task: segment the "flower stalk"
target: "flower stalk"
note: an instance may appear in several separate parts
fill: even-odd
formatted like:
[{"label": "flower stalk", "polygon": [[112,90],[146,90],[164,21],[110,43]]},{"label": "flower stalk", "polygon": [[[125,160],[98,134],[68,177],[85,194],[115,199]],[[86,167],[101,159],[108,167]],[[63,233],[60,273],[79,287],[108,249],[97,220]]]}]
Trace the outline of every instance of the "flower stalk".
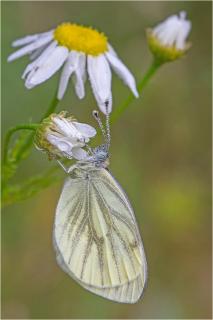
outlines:
[{"label": "flower stalk", "polygon": [[3,162],[6,163],[8,158],[8,151],[10,142],[12,135],[18,131],[22,130],[26,130],[35,131],[38,125],[39,124],[23,124],[21,125],[20,125],[10,128],[7,133],[5,138],[4,147],[4,153]]},{"label": "flower stalk", "polygon": [[[8,130],[8,132],[7,132],[4,144],[4,157],[3,159],[4,165],[7,161],[8,150],[9,146],[10,140],[13,134],[18,131],[23,130],[29,130],[34,131],[37,129],[38,125],[39,124],[23,124],[14,127]],[[30,134],[30,136],[26,137],[25,141],[23,142],[21,148],[20,146],[20,150],[17,150],[17,156],[16,160],[18,160],[20,159],[22,154],[25,152],[32,146],[33,142],[33,138],[34,134]],[[52,113],[54,112],[57,106],[59,101],[57,98],[57,94],[55,94],[53,99],[50,104],[49,107],[44,115],[41,119],[40,121],[47,117]]]},{"label": "flower stalk", "polygon": [[[15,174],[18,168],[20,161],[24,159],[28,156],[31,146],[32,148],[35,131],[39,124],[32,123],[30,124],[23,124],[10,128],[6,134],[4,143],[2,167],[2,188],[3,202],[7,197],[7,193],[11,188],[9,181]],[[57,98],[57,94],[56,92],[45,114],[41,117],[40,121],[49,116],[53,112],[54,112],[57,106],[59,101]],[[14,144],[13,147],[9,148],[11,138],[15,132],[21,132],[21,134]],[[13,190],[13,193],[17,192],[21,193],[21,189],[16,188],[16,190]],[[29,135],[28,131],[32,131]],[[43,182],[41,185],[45,185]],[[14,198],[15,200],[15,195]]]},{"label": "flower stalk", "polygon": [[[17,160],[21,159],[21,155],[26,152],[29,151],[33,144],[33,140],[34,134],[35,133],[31,134],[26,138],[26,141],[22,146],[17,154]],[[57,100],[57,95],[55,94],[52,101],[51,102],[49,106],[49,107],[44,115],[40,120],[40,122],[45,118],[49,116],[50,114],[54,112],[59,102],[58,98]]]},{"label": "flower stalk", "polygon": [[[149,81],[154,75],[158,69],[162,64],[161,62],[156,59],[153,59],[153,61],[149,67],[143,78],[141,80],[137,85],[137,89],[140,95],[142,93],[144,88],[147,84]],[[130,93],[126,100],[117,107],[111,117],[111,123],[112,123],[116,122],[121,115],[130,105],[135,99],[134,95]]]},{"label": "flower stalk", "polygon": [[40,121],[41,121],[45,118],[47,117],[56,110],[56,108],[59,102],[59,99],[57,97],[57,92],[55,92],[55,94],[49,106],[49,107],[46,112],[43,116]]}]

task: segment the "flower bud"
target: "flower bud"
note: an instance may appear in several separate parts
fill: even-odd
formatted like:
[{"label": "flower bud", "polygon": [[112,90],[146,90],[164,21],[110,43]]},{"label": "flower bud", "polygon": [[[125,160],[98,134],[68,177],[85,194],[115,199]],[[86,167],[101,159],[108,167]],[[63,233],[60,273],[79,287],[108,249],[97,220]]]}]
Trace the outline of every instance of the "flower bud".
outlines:
[{"label": "flower bud", "polygon": [[36,131],[35,140],[36,147],[40,150],[47,152],[50,159],[56,158],[57,159],[65,157],[70,159],[74,158],[78,160],[81,160],[87,157],[87,152],[83,148],[89,141],[92,136],[93,138],[96,134],[96,130],[92,127],[90,125],[77,122],[74,117],[68,116],[66,112],[63,111],[58,114],[51,114],[49,117],[44,119]]},{"label": "flower bud", "polygon": [[149,47],[155,58],[159,63],[163,63],[175,60],[182,57],[190,47],[190,44],[186,40],[188,36],[191,29],[191,22],[185,19],[186,17],[186,13],[181,11],[179,15],[173,15],[169,17],[164,21],[152,29],[147,29],[147,38]]}]

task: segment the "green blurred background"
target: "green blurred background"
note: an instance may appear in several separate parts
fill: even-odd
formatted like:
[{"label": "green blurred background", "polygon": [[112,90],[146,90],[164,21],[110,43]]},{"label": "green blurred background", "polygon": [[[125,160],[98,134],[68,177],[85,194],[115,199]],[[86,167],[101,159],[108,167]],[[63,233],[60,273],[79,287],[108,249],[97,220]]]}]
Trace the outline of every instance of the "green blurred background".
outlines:
[{"label": "green blurred background", "polygon": [[[2,126],[3,134],[11,126],[39,118],[47,107],[58,84],[59,73],[47,82],[29,91],[24,86],[21,75],[28,61],[27,56],[10,64],[5,63],[7,55],[12,52],[10,45],[13,40],[24,35],[46,31],[64,21],[70,21],[96,27],[107,34],[111,43],[139,81],[151,62],[151,55],[148,49],[145,36],[145,28],[153,26],[168,16],[182,10],[186,10],[193,26],[190,39],[193,45],[187,56],[181,60],[163,66],[144,91],[141,98],[135,101],[112,128],[111,171],[127,192],[135,210],[140,227],[147,256],[149,279],[143,299],[134,305],[117,304],[103,299],[84,290],[70,278],[57,266],[51,238],[55,207],[59,196],[62,182],[43,191],[32,198],[4,209],[2,216],[2,318],[35,318],[39,319],[90,318],[197,318],[204,319],[211,318],[211,69],[211,2],[41,2],[2,2]],[[87,97],[82,101],[77,100],[71,85],[57,110],[68,109],[81,121],[95,125],[90,113],[96,105],[87,82]],[[45,155],[34,150],[29,159],[22,164],[15,180],[40,172],[50,165]],[[128,96],[128,90],[117,77],[113,75],[114,108]]]}]

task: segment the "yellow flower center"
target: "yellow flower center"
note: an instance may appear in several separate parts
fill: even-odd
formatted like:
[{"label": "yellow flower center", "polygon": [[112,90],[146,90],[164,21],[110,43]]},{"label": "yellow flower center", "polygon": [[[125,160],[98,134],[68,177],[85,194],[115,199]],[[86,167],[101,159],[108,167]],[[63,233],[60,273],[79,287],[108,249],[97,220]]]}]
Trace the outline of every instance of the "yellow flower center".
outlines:
[{"label": "yellow flower center", "polygon": [[85,27],[74,24],[68,23],[63,23],[56,28],[54,32],[54,36],[55,40],[57,40],[59,44],[66,47],[70,50],[74,50],[78,51],[83,52],[90,55],[96,56],[103,53],[107,51],[107,37],[102,33],[98,32],[98,31],[88,27]]}]

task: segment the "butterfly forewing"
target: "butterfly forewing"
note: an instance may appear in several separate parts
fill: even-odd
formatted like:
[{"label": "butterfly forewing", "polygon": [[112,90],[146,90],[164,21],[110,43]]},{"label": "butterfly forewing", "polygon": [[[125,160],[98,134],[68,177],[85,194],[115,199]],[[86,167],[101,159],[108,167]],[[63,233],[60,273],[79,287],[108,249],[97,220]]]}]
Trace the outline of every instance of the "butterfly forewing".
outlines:
[{"label": "butterfly forewing", "polygon": [[78,168],[76,173],[67,178],[57,208],[56,213],[54,233],[54,241],[57,254],[57,259],[62,268],[85,288],[97,294],[118,302],[134,303],[140,298],[146,281],[146,261],[142,243],[133,211],[124,192],[109,172],[103,168],[98,169],[94,168],[89,170]]}]

